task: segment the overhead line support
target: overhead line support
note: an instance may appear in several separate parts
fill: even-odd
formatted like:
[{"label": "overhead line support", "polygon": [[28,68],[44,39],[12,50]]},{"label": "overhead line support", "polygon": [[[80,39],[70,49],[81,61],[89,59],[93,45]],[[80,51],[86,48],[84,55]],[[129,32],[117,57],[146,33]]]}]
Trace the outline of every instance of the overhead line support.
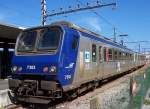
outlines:
[{"label": "overhead line support", "polygon": [[81,8],[73,9],[68,10],[54,13],[50,14],[47,14],[46,17],[55,16],[60,15],[67,14],[75,12],[87,10],[92,9],[99,8],[107,6],[116,6],[116,3],[110,3],[108,4],[100,4],[93,6],[89,6]]}]

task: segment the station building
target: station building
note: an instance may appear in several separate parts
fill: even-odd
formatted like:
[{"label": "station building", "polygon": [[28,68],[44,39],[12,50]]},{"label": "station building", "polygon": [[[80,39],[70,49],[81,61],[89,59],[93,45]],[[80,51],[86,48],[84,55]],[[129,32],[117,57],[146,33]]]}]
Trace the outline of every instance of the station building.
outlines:
[{"label": "station building", "polygon": [[5,78],[11,74],[11,62],[14,51],[14,50],[16,39],[18,35],[23,29],[21,27],[17,27],[12,25],[2,24],[0,24],[0,78],[4,79]]}]

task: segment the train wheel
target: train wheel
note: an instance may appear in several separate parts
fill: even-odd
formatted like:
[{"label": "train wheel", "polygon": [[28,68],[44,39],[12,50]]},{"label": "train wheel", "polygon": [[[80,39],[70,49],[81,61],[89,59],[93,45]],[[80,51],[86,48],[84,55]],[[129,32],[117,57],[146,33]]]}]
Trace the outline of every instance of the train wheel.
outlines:
[{"label": "train wheel", "polygon": [[93,92],[96,88],[97,88],[99,84],[98,81],[94,81],[92,84],[92,88],[91,88]]},{"label": "train wheel", "polygon": [[78,90],[76,88],[75,90],[67,92],[66,91],[65,97],[67,101],[70,101],[78,97]]}]

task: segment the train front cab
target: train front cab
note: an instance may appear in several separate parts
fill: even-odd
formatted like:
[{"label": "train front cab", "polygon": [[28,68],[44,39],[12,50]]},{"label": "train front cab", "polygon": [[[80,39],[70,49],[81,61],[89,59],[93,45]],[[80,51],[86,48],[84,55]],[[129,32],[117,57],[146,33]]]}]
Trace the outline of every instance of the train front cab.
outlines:
[{"label": "train front cab", "polygon": [[[75,69],[76,64],[79,38],[79,36],[78,32],[65,26],[63,27],[57,27],[53,26],[51,27],[39,28],[27,30],[20,34],[18,38],[15,50],[15,54],[12,61],[13,65],[12,64],[13,73],[12,77],[9,80],[9,88],[12,90],[8,93],[11,99],[14,103],[17,101],[27,102],[34,103],[47,103],[53,98],[61,98],[63,95],[63,90],[64,92],[66,86],[71,84],[73,80]],[[57,34],[60,33],[59,35]]]}]

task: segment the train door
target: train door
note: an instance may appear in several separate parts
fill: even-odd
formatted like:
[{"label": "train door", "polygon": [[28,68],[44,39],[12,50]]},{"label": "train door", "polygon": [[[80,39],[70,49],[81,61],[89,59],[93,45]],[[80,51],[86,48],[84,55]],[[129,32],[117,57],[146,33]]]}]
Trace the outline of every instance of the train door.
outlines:
[{"label": "train door", "polygon": [[[90,79],[95,77],[95,75],[93,70],[92,53],[92,47],[93,41],[91,41],[91,39],[85,37],[81,37],[80,40],[80,44],[79,59],[79,75],[78,80],[79,78],[80,83],[83,82],[87,81],[88,80],[92,80]],[[95,59],[94,59],[96,55],[95,46],[94,46],[93,50],[93,54],[94,58],[93,56],[93,61],[95,61]]]},{"label": "train door", "polygon": [[97,54],[98,56],[97,50],[97,46],[94,42],[92,45],[92,73],[97,79],[98,77],[97,78],[98,71],[98,58]]},{"label": "train door", "polygon": [[103,49],[101,45],[99,46],[98,47],[98,78],[101,79],[102,79],[103,75],[103,54],[102,56],[103,52]]},{"label": "train door", "polygon": [[103,71],[102,69],[103,73],[102,76],[103,78],[107,78],[109,75],[110,74],[109,71],[110,67],[109,69],[109,60],[108,51],[108,47],[103,47],[103,69],[102,67]]}]

